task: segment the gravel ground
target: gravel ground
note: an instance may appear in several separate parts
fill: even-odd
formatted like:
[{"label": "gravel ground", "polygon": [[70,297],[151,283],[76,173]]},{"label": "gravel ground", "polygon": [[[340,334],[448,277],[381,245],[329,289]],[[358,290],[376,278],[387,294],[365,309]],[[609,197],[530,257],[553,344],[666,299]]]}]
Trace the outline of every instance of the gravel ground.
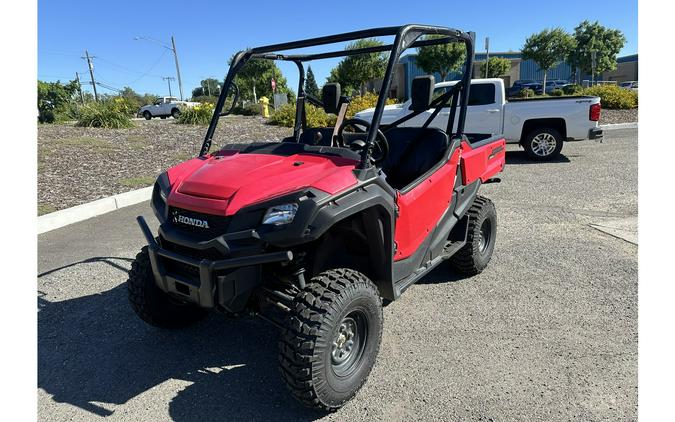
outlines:
[{"label": "gravel ground", "polygon": [[614,219],[637,216],[637,129],[607,131],[605,141],[566,143],[559,161],[543,164],[529,162],[515,145],[508,145],[507,164],[501,183],[483,186],[480,192],[495,201],[500,224],[494,258],[483,274],[462,280],[441,265],[384,310],[384,334],[376,366],[357,397],[336,413],[327,415],[304,409],[289,396],[277,370],[277,330],[256,319],[227,319],[217,314],[186,330],[167,332],[147,327],[130,311],[125,292],[126,269],[144,241],[132,219],[142,213],[157,227],[148,204],[140,204],[38,236],[38,412],[40,420],[88,421],[104,417],[114,420],[246,420],[307,421],[311,420],[536,421],[632,421],[637,419],[638,371],[637,246],[589,227]]},{"label": "gravel ground", "polygon": [[[173,119],[154,119],[150,121],[138,120],[133,128],[120,130],[76,127],[71,125],[39,125],[38,130],[38,196],[39,214],[70,207],[119,193],[151,185],[159,173],[171,166],[198,154],[206,131],[206,126],[175,125]],[[229,116],[222,119],[214,136],[215,144],[231,142],[280,139],[293,133],[291,129],[263,124],[260,117]]]},{"label": "gravel ground", "polygon": [[601,117],[600,124],[632,123],[634,122],[638,122],[638,109],[619,110],[602,109],[601,113]]}]

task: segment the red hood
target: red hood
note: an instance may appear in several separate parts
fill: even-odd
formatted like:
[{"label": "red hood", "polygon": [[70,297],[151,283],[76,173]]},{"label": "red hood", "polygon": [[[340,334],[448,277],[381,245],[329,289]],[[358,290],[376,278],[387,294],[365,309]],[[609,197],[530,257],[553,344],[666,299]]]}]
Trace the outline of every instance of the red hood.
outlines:
[{"label": "red hood", "polygon": [[167,171],[172,188],[168,200],[169,205],[206,213],[224,215],[232,215],[241,208],[285,194],[311,187],[333,194],[357,183],[352,171],[356,165],[355,161],[342,158],[300,154],[288,156],[269,155],[265,154],[235,153],[227,155],[208,156],[204,158],[196,158],[180,164]]}]

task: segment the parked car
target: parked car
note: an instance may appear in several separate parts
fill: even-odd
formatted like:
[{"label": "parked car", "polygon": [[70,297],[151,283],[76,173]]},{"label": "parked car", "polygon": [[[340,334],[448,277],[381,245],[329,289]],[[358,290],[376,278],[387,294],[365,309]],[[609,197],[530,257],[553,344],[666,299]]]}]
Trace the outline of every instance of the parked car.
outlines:
[{"label": "parked car", "polygon": [[[503,79],[472,79],[466,119],[465,133],[472,143],[502,133],[508,143],[519,143],[532,159],[541,161],[550,160],[559,154],[565,141],[602,138],[602,130],[598,126],[601,108],[599,97],[587,96],[546,97],[506,100]],[[410,100],[403,104],[385,106],[382,124],[393,122],[410,113]],[[446,128],[450,112],[446,106],[430,124],[431,127]],[[428,111],[405,122],[403,126],[416,127],[423,126],[432,111]],[[435,84],[436,96],[449,89],[457,83],[452,81]],[[355,117],[368,120],[372,115],[373,108],[357,113]]]},{"label": "parked car", "polygon": [[195,102],[180,101],[175,97],[162,97],[153,104],[144,106],[139,110],[138,115],[143,117],[147,120],[157,117],[165,118],[169,116],[176,118],[180,115],[181,107],[193,107],[199,103]]},{"label": "parked car", "polygon": [[626,82],[621,82],[619,85],[619,87],[636,91],[638,90],[638,81],[624,81]]},{"label": "parked car", "polygon": [[507,89],[507,93],[506,91],[508,97],[513,97],[518,96],[521,90],[526,88],[526,84],[527,85],[535,83],[535,81],[533,80],[516,80],[511,87]]}]

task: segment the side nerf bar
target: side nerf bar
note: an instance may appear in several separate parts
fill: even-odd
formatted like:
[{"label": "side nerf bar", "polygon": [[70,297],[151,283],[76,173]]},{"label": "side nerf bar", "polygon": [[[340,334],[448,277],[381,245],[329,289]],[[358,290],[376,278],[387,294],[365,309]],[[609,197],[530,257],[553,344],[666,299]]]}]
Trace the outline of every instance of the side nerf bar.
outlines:
[{"label": "side nerf bar", "polygon": [[[290,262],[293,258],[293,253],[289,251],[281,251],[219,260],[197,259],[189,257],[164,249],[158,244],[146,222],[142,216],[138,216],[137,221],[148,244],[148,249],[152,269],[156,284],[163,291],[176,294],[203,307],[210,308],[214,306],[215,284],[215,271],[274,263]],[[196,267],[199,271],[199,284],[195,285],[195,281],[185,279],[179,276],[167,273],[161,261],[160,257]]]}]

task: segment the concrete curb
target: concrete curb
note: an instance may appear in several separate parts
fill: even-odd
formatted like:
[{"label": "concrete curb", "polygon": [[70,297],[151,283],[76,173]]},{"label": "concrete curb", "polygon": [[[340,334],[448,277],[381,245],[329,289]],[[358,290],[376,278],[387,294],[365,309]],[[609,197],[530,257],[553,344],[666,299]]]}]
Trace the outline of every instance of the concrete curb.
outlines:
[{"label": "concrete curb", "polygon": [[38,234],[40,234],[97,216],[122,208],[150,200],[152,194],[153,186],[148,187],[116,195],[44,215],[38,217]]},{"label": "concrete curb", "polygon": [[610,124],[600,125],[599,127],[604,130],[626,129],[634,129],[638,128],[638,122],[634,122],[630,123],[626,123]]}]

